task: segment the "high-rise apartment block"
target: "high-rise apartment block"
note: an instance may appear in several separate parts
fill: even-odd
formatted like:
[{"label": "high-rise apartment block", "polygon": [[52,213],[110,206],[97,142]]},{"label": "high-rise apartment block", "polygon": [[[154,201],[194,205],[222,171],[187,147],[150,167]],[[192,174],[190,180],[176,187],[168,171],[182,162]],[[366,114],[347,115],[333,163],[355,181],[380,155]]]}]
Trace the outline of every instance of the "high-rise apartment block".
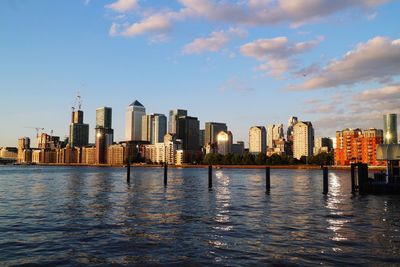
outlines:
[{"label": "high-rise apartment block", "polygon": [[384,165],[384,163],[376,159],[376,153],[377,145],[383,143],[383,137],[384,135],[382,130],[372,128],[367,130],[362,131],[361,129],[345,129],[341,131],[336,131],[336,143],[337,141],[335,152],[335,164],[337,165],[344,166],[359,162],[366,163],[372,166],[377,166]]},{"label": "high-rise apartment block", "polygon": [[145,107],[138,101],[137,100],[135,101],[129,105],[126,111],[125,122],[125,140],[128,141],[142,141],[142,118],[146,113]]},{"label": "high-rise apartment block", "polygon": [[274,142],[279,140],[284,139],[284,129],[283,124],[271,124],[273,125],[269,125],[267,129],[267,147],[270,148],[275,148],[275,144]]},{"label": "high-rise apartment block", "polygon": [[316,155],[317,155],[324,152],[327,153],[331,152],[333,149],[333,141],[331,138],[325,137],[316,137],[314,141],[314,149],[313,154]]},{"label": "high-rise apartment block", "polygon": [[307,157],[313,155],[314,139],[314,130],[311,122],[306,122],[300,121],[294,125],[293,128],[293,154],[294,158],[300,159],[301,157],[306,156]]},{"label": "high-rise apartment block", "polygon": [[266,153],[266,130],[264,126],[254,126],[250,128],[249,133],[249,152],[254,154],[261,153]]}]

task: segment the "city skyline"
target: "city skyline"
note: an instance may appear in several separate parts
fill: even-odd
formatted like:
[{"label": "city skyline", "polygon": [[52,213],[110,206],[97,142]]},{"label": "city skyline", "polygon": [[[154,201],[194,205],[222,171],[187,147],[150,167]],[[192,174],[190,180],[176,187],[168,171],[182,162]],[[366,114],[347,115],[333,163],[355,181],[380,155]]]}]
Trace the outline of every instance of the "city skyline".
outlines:
[{"label": "city skyline", "polygon": [[[116,141],[124,140],[125,108],[136,99],[141,101],[148,113],[160,113],[168,116],[169,110],[176,108],[187,109],[190,115],[199,118],[201,127],[207,122],[215,121],[226,123],[234,138],[234,142],[241,140],[248,144],[248,131],[251,126],[285,123],[290,116],[297,116],[299,120],[312,122],[318,136],[335,136],[335,131],[347,128],[383,128],[382,114],[399,113],[400,31],[397,26],[396,12],[400,7],[400,3],[393,1],[344,1],[339,4],[327,5],[328,1],[314,1],[308,5],[299,6],[297,1],[279,1],[281,7],[271,8],[271,12],[259,12],[257,6],[269,7],[270,1],[229,2],[209,1],[180,1],[165,3],[153,1],[70,1],[55,3],[51,1],[3,1],[0,5],[0,23],[5,26],[0,30],[4,40],[0,45],[0,54],[2,59],[0,89],[2,93],[2,113],[8,115],[1,118],[0,146],[15,146],[19,137],[28,136],[35,140],[35,130],[27,127],[40,127],[61,137],[67,136],[71,109],[77,90],[82,94],[85,123],[89,124],[89,141],[94,144],[95,109],[106,105],[113,109],[113,125]],[[209,12],[213,8],[221,10],[222,4],[227,12]],[[350,65],[355,67],[351,72],[342,72]],[[281,20],[272,15],[280,14]],[[131,27],[124,29],[125,22]],[[246,11],[240,13],[238,7]]]}]

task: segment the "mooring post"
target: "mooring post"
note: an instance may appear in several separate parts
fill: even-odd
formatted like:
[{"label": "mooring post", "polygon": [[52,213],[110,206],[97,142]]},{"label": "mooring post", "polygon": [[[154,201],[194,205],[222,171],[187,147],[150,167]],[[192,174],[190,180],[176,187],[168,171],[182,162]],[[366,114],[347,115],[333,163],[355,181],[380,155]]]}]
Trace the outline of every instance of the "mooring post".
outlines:
[{"label": "mooring post", "polygon": [[355,177],[355,165],[353,162],[351,165],[351,190],[353,191],[350,191],[354,194],[356,192]]},{"label": "mooring post", "polygon": [[368,166],[367,164],[359,163],[358,168],[358,175],[359,193],[361,194],[365,193],[368,181]]},{"label": "mooring post", "polygon": [[127,164],[127,183],[130,183],[130,174],[131,168],[130,163],[130,159],[128,159]]},{"label": "mooring post", "polygon": [[168,180],[168,166],[166,162],[164,165],[164,186],[167,186]]},{"label": "mooring post", "polygon": [[329,179],[328,178],[328,167],[323,167],[323,194],[328,194]]},{"label": "mooring post", "polygon": [[208,170],[208,188],[211,189],[212,187],[212,165],[209,165]]},{"label": "mooring post", "polygon": [[270,191],[270,167],[266,167],[265,169],[266,181],[266,193],[269,193]]}]

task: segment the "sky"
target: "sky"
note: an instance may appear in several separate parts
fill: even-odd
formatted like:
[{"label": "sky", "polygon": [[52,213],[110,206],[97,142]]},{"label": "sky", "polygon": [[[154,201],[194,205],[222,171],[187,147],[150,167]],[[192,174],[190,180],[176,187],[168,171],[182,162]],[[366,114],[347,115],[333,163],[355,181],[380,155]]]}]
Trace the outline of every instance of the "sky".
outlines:
[{"label": "sky", "polygon": [[125,108],[136,99],[146,106],[146,113],[165,113],[174,108],[187,109],[190,116],[199,117],[201,129],[207,121],[226,122],[235,140],[248,141],[248,129],[253,125],[286,124],[290,116],[297,116],[299,120],[312,122],[317,136],[335,136],[335,131],[347,128],[383,128],[382,116],[386,113],[400,113],[400,23],[399,19],[400,1],[378,0],[244,0],[237,1],[207,0],[73,0],[69,1],[40,0],[1,0],[0,5],[0,126],[0,146],[16,146],[18,137],[27,136],[33,138],[36,132],[32,127],[45,128],[45,132],[63,137],[67,136],[71,110],[78,92],[81,96],[86,123],[90,123],[90,140],[94,141],[95,111],[97,107],[108,106],[113,108],[113,125],[116,141],[123,141]]}]

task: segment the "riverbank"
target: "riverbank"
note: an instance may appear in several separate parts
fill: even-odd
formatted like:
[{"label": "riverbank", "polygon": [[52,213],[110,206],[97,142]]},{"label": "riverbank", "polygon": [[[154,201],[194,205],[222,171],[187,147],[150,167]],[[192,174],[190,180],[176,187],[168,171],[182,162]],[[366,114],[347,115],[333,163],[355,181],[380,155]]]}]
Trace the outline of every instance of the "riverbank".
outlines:
[{"label": "riverbank", "polygon": [[[213,165],[214,168],[219,169],[264,169],[265,167],[269,167],[272,169],[290,169],[297,170],[295,169],[306,170],[317,170],[321,169],[321,166],[315,165]],[[47,164],[35,164],[30,166],[37,166],[70,167],[90,167],[113,168],[123,168],[127,166],[123,165],[119,165],[97,164],[67,164],[49,163]],[[180,166],[173,165],[169,165],[168,168],[187,169],[208,168],[208,165],[178,165]],[[160,168],[164,166],[160,164],[132,164],[131,167],[156,168]],[[331,170],[350,170],[350,166],[327,166]],[[369,166],[369,169],[378,171],[382,170],[386,170],[386,166]],[[20,165],[23,166],[28,166],[26,165]]]}]

